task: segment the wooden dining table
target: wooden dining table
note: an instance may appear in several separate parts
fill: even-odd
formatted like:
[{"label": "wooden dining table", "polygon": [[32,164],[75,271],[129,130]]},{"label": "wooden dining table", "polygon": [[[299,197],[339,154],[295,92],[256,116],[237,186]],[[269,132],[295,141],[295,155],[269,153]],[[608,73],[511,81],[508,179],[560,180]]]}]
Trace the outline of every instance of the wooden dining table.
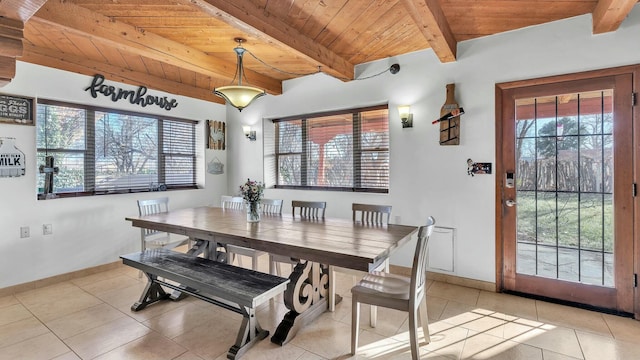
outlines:
[{"label": "wooden dining table", "polygon": [[284,294],[284,303],[289,311],[280,323],[271,339],[274,343],[282,345],[290,340],[300,328],[328,310],[329,266],[333,265],[367,272],[383,263],[394,250],[406,244],[418,230],[418,226],[396,225],[373,225],[358,223],[344,219],[328,218],[315,220],[291,215],[271,215],[263,214],[259,222],[246,222],[246,211],[204,206],[174,210],[164,213],[126,218],[135,227],[154,229],[187,236],[194,240],[188,252],[195,256],[202,254],[207,258],[225,261],[225,257],[221,250],[226,243],[300,259],[290,275],[291,282]]}]

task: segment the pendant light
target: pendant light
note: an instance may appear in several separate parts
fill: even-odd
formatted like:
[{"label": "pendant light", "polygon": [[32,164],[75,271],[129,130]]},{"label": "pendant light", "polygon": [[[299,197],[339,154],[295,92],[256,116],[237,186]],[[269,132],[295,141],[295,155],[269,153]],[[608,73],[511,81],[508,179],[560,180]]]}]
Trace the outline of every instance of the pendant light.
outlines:
[{"label": "pendant light", "polygon": [[266,95],[266,91],[255,87],[241,85],[244,74],[243,71],[243,57],[245,50],[242,46],[242,42],[247,40],[240,38],[236,38],[234,39],[239,45],[233,49],[237,55],[237,66],[234,78],[238,77],[238,85],[231,85],[214,88],[214,94],[223,98],[234,107],[241,111],[257,98]]}]

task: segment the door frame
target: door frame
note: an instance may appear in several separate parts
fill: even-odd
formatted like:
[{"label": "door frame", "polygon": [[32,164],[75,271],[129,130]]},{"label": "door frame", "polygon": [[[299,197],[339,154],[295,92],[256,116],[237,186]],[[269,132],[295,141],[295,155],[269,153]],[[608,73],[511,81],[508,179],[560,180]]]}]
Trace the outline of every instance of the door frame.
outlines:
[{"label": "door frame", "polygon": [[[550,84],[560,82],[581,80],[599,77],[626,74],[632,74],[632,92],[637,93],[640,88],[640,64],[611,68],[525,80],[500,83],[495,84],[495,154],[496,158],[495,175],[495,226],[496,236],[495,241],[496,291],[501,292],[505,287],[504,268],[505,264],[503,260],[504,252],[504,238],[507,233],[513,233],[514,228],[504,232],[503,212],[505,208],[503,204],[504,185],[505,181],[503,177],[505,172],[502,150],[503,136],[503,119],[511,119],[516,115],[504,112],[503,97],[507,91],[516,88]],[[633,145],[631,164],[632,180],[636,185],[640,176],[640,129],[635,124],[640,118],[640,107],[638,98],[632,109],[633,137]],[[633,267],[636,278],[640,275],[640,215],[640,193],[632,199],[634,215],[633,222]],[[633,291],[634,318],[640,320],[640,292],[637,283]]]}]

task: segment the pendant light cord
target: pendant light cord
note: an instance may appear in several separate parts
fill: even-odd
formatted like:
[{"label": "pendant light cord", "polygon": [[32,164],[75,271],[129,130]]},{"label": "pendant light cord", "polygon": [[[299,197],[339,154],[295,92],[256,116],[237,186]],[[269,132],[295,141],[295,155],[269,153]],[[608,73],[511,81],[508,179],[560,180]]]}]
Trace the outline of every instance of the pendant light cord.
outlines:
[{"label": "pendant light cord", "polygon": [[[364,80],[376,77],[382,75],[387,72],[390,72],[391,74],[395,74],[399,72],[400,68],[399,64],[393,64],[384,70],[376,74],[361,78],[350,79],[342,77],[337,77],[322,71],[321,66],[318,66],[318,71],[314,72],[303,73],[291,72],[283,70],[268,64],[264,61],[259,58],[249,50],[245,48],[245,52],[251,55],[255,59],[262,64],[267,67],[278,72],[285,74],[297,76],[306,76],[314,74],[321,73],[337,78],[343,81],[360,80]],[[235,81],[235,75],[234,78]]]}]

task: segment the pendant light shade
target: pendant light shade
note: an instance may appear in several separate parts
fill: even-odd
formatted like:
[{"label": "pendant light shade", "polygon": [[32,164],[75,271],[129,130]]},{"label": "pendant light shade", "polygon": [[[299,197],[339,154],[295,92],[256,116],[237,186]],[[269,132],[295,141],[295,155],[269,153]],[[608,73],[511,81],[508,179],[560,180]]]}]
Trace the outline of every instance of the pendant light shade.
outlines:
[{"label": "pendant light shade", "polygon": [[234,41],[238,42],[238,46],[234,50],[237,55],[237,65],[235,77],[238,77],[238,85],[231,85],[214,88],[214,94],[225,99],[225,101],[241,111],[256,99],[267,94],[265,91],[255,87],[242,85],[242,79],[244,75],[243,70],[243,55],[246,50],[242,46],[243,39],[237,37]]}]

